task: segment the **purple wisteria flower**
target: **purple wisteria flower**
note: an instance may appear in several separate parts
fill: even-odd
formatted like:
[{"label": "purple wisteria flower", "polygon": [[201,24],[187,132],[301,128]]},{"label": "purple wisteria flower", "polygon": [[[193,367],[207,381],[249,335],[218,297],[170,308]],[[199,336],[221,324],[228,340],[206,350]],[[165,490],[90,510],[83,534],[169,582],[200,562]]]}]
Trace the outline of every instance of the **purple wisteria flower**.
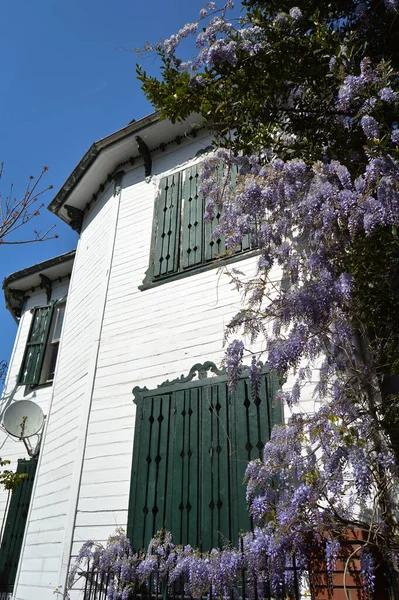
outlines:
[{"label": "purple wisteria flower", "polygon": [[354,284],[352,276],[348,273],[342,273],[338,278],[337,282],[338,288],[338,293],[343,296],[341,297],[346,301],[350,300],[353,292]]},{"label": "purple wisteria flower", "polygon": [[367,546],[362,548],[360,555],[361,570],[361,574],[366,588],[369,593],[372,593],[374,589],[375,571],[375,562],[370,550]]},{"label": "purple wisteria flower", "polygon": [[297,21],[302,19],[303,17],[301,10],[297,7],[294,7],[290,9],[289,14],[291,18]]},{"label": "purple wisteria flower", "polygon": [[233,41],[217,40],[210,46],[208,52],[206,62],[209,67],[222,62],[226,62],[233,66],[237,63],[237,43]]},{"label": "purple wisteria flower", "polygon": [[240,340],[233,340],[229,345],[227,349],[225,362],[229,383],[230,388],[233,392],[236,389],[237,381],[242,369],[242,362],[244,350],[244,343]]},{"label": "purple wisteria flower", "polygon": [[394,13],[398,11],[398,0],[384,0],[384,4],[387,11],[393,13]]},{"label": "purple wisteria flower", "polygon": [[279,26],[284,27],[288,25],[289,21],[287,13],[283,12],[279,12],[276,16],[274,20],[274,24]]},{"label": "purple wisteria flower", "polygon": [[382,100],[383,100],[388,103],[393,103],[397,101],[399,97],[398,93],[393,91],[391,87],[385,87],[380,90],[378,94]]},{"label": "purple wisteria flower", "polygon": [[264,366],[262,362],[253,355],[251,362],[250,369],[250,378],[251,392],[252,398],[254,401],[257,397],[260,389],[261,378],[263,371]]},{"label": "purple wisteria flower", "polygon": [[337,561],[338,555],[341,545],[338,540],[333,540],[329,538],[326,543],[325,551],[327,571],[331,577],[334,570],[335,570],[335,566]]},{"label": "purple wisteria flower", "polygon": [[369,115],[364,115],[361,120],[361,125],[364,132],[367,138],[372,140],[379,137],[379,127],[377,121],[373,117]]}]

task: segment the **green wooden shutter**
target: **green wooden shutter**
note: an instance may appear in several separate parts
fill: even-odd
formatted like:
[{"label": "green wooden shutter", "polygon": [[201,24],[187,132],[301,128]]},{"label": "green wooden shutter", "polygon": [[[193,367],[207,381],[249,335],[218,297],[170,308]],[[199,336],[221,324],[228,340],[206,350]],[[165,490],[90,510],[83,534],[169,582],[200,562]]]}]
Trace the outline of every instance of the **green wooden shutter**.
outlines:
[{"label": "green wooden shutter", "polygon": [[[204,258],[205,262],[209,262],[218,258],[226,249],[225,236],[214,237],[213,233],[218,225],[223,214],[223,207],[217,213],[212,221],[205,223],[205,229],[204,248],[205,246]],[[251,247],[249,234],[243,237],[242,243],[235,248],[235,253],[239,253],[250,249]],[[230,185],[233,190],[236,186],[237,168],[232,168],[230,176]],[[219,175],[221,184],[222,186],[223,174],[223,166],[220,166],[220,175]]]},{"label": "green wooden shutter", "polygon": [[53,305],[35,308],[33,313],[31,326],[25,351],[24,357],[18,379],[18,385],[35,385],[39,383],[44,356],[51,322],[51,318],[53,310]]},{"label": "green wooden shutter", "polygon": [[202,196],[198,194],[199,180],[199,165],[194,165],[183,172],[182,198],[183,216],[182,239],[182,268],[186,269],[202,263],[203,243],[204,215],[204,202]]},{"label": "green wooden shutter", "polygon": [[138,403],[135,433],[132,475],[132,488],[129,529],[135,548],[142,548],[156,533],[165,524],[170,466],[170,445],[174,439],[170,432],[170,422],[171,398],[170,394],[162,394],[157,396],[147,398]]},{"label": "green wooden shutter", "polygon": [[28,477],[21,482],[12,494],[0,548],[0,592],[6,592],[11,593],[13,590],[22,544],[29,507],[35,475],[37,464],[37,459],[19,459],[17,471],[20,473],[27,473]]},{"label": "green wooden shutter", "polygon": [[246,487],[243,482],[246,466],[250,460],[261,457],[265,441],[269,439],[272,424],[281,421],[281,412],[272,406],[272,398],[278,389],[273,389],[271,377],[264,375],[257,399],[252,400],[248,378],[240,379],[234,397],[230,397],[225,376],[165,388],[161,391],[144,392],[137,400],[138,410],[136,422],[129,515],[128,534],[136,550],[146,546],[151,538],[164,526],[172,532],[175,543],[191,545],[205,551],[212,547],[224,545],[228,540],[237,544],[239,530],[250,530],[251,523],[246,506]]},{"label": "green wooden shutter", "polygon": [[[248,234],[244,236],[243,236],[241,244],[236,246],[236,253],[238,253],[246,251],[250,249],[251,248],[251,244],[250,235]],[[232,189],[236,190],[238,172],[236,167],[233,167],[231,171],[231,185]]]},{"label": "green wooden shutter", "polygon": [[181,174],[177,173],[161,179],[160,190],[156,203],[156,218],[155,241],[153,265],[153,275],[154,279],[174,273],[178,270],[179,237],[180,229],[180,185]]},{"label": "green wooden shutter", "polygon": [[[214,219],[205,223],[205,236],[204,243],[205,247],[204,258],[205,262],[209,262],[214,260],[218,258],[226,249],[225,236],[214,237],[213,233],[215,229],[219,224],[221,218],[223,214],[223,210],[221,208],[217,213]],[[220,182],[222,182],[223,168],[224,167],[220,166],[220,171],[219,175]]]}]

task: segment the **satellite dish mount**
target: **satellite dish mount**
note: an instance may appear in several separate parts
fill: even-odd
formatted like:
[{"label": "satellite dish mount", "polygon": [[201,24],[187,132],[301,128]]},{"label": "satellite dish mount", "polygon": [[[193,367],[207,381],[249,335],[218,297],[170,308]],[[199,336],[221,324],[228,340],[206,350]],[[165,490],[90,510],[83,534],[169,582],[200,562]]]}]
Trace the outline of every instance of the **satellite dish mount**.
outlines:
[{"label": "satellite dish mount", "polygon": [[[35,458],[39,455],[45,418],[42,409],[35,403],[29,400],[21,400],[15,402],[8,407],[5,412],[3,418],[3,425],[5,430],[12,436],[22,440],[30,457]],[[36,443],[34,446],[30,438],[36,437]]]}]

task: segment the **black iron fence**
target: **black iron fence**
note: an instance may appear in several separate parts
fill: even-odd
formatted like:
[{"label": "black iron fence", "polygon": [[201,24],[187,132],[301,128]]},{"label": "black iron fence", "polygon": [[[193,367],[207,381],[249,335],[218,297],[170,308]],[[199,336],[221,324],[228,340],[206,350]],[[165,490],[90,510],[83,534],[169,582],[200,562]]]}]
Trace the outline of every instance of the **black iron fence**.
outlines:
[{"label": "black iron fence", "polygon": [[[100,571],[96,564],[87,564],[87,570],[81,573],[85,579],[83,600],[113,600],[117,598],[123,600],[193,600],[187,589],[187,579],[183,577],[175,578],[172,583],[156,575],[149,577],[145,580],[134,580],[128,585],[122,582],[120,574],[112,568]],[[301,574],[297,568],[293,559],[292,566],[287,567],[286,579],[291,582],[289,590],[283,585],[278,594],[272,593],[268,585],[253,577],[250,581],[244,568],[232,585],[223,593],[216,593],[212,588],[203,596],[208,600],[215,600],[220,597],[229,600],[300,600]],[[375,600],[380,600],[384,597],[388,600],[399,600],[399,579],[397,571],[389,570],[389,573],[380,573],[376,580],[374,593],[371,597]],[[311,571],[308,581],[313,599],[329,597],[334,600],[335,592],[342,593],[342,585],[337,585],[330,581],[333,587],[326,588],[327,577],[324,569],[320,571]],[[355,577],[355,585],[349,583],[347,587],[356,598],[369,598],[368,594],[362,591],[360,578],[356,585],[356,573],[351,570]],[[118,590],[117,596],[114,590]]]},{"label": "black iron fence", "polygon": [[[117,587],[120,591],[119,599],[128,600],[190,600],[191,596],[187,591],[187,580],[183,577],[174,579],[172,583],[166,581],[158,576],[152,576],[143,582],[138,580],[132,582],[122,590],[119,584],[120,576],[112,569],[100,572],[96,565],[88,566],[87,571],[81,574],[85,577],[84,600],[105,600],[116,597],[114,591]],[[245,569],[241,571],[240,575],[224,594],[223,598],[231,600],[284,600],[288,598],[294,600],[300,600],[300,579],[298,570],[293,559],[293,565],[287,568],[287,575],[292,584],[289,591],[282,586],[281,591],[278,595],[272,594],[268,585],[259,581],[254,578],[249,582]],[[205,597],[210,600],[221,595],[213,593],[211,587]]]}]

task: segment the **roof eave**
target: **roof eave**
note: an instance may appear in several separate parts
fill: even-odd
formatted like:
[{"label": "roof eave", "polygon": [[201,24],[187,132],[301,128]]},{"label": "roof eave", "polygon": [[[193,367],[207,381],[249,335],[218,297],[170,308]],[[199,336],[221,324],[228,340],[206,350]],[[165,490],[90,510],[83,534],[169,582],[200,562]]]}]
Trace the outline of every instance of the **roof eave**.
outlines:
[{"label": "roof eave", "polygon": [[[42,275],[50,281],[57,280],[60,275],[65,276],[70,275],[76,251],[74,250],[13,273],[4,279],[2,286],[4,293],[7,308],[17,322],[20,316],[23,302],[28,296],[27,293],[31,288],[39,286],[44,288]],[[53,276],[57,273],[56,277]]]},{"label": "roof eave", "polygon": [[138,132],[149,125],[160,120],[160,112],[154,112],[141,119],[131,122],[125,127],[93,143],[89,149],[69,176],[48,206],[48,209],[69,224],[70,222],[64,214],[60,213],[60,209],[65,203],[71,193],[98,157],[102,150],[108,148],[122,139]]}]

